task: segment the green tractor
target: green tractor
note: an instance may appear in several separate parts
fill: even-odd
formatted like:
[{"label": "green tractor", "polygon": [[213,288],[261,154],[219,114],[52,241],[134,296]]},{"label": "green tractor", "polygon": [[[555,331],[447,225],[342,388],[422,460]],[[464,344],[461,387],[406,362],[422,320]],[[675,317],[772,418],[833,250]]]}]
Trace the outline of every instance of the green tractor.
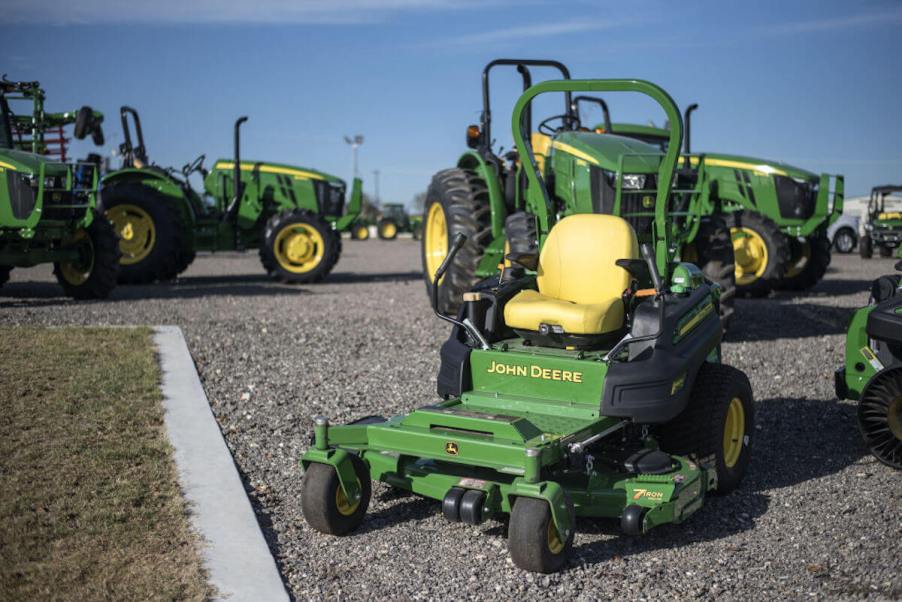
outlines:
[{"label": "green tractor", "polygon": [[[706,181],[701,184],[710,192],[698,208],[705,215],[719,214],[730,228],[735,257],[735,278],[738,293],[762,295],[773,289],[803,290],[811,287],[823,277],[832,257],[826,229],[843,214],[843,176],[820,175],[783,163],[742,156],[711,153],[691,155],[691,115],[699,106],[693,103],[685,110],[684,121],[686,129],[683,151],[693,165],[703,162]],[[602,110],[603,122],[593,126],[596,132],[634,138],[653,145],[666,146],[668,135],[666,128],[626,123],[612,123],[607,104],[599,97],[582,96],[574,99],[578,113],[581,104],[596,105]]]},{"label": "green tractor", "polygon": [[[505,253],[529,251],[536,243],[536,217],[526,210],[524,194],[526,175],[515,151],[499,156],[493,149],[489,82],[491,71],[497,67],[515,67],[521,76],[524,90],[533,84],[529,67],[555,68],[564,79],[571,79],[568,68],[555,60],[496,59],[488,64],[482,72],[483,107],[480,124],[467,127],[467,151],[459,158],[456,167],[438,172],[433,178],[426,196],[422,258],[427,291],[431,291],[432,278],[447,253],[449,242],[457,231],[467,235],[467,244],[456,257],[437,290],[439,308],[446,313],[455,313],[464,293],[480,280],[496,276]],[[666,150],[632,137],[602,134],[581,126],[571,94],[565,92],[562,113],[544,119],[530,136],[539,169],[554,204],[553,213],[562,216],[589,213],[611,214],[627,219],[643,243],[654,239],[652,230],[657,173]],[[732,314],[735,291],[733,251],[729,229],[717,215],[706,214],[700,208],[710,201],[710,190],[703,186],[705,164],[697,162],[679,167],[669,201],[668,241],[679,255],[692,243],[692,258],[707,276],[721,287],[721,314],[725,327]],[[524,115],[526,126],[532,128],[531,108]]]},{"label": "green tractor", "polygon": [[859,241],[859,253],[862,258],[872,258],[875,247],[881,257],[892,257],[895,249],[902,249],[902,202],[892,194],[902,192],[902,186],[895,185],[875,186],[871,192],[866,215],[862,221],[860,228],[862,232]]},{"label": "green tractor", "polygon": [[[338,260],[341,252],[340,233],[348,229],[357,217],[361,204],[361,181],[355,178],[350,201],[345,208],[346,186],[341,179],[315,170],[287,165],[243,160],[240,156],[240,127],[248,118],[240,117],[234,124],[234,158],[217,160],[209,171],[204,166],[205,155],[201,156],[178,170],[153,166],[148,162],[139,115],[133,108],[125,106],[120,110],[124,139],[121,149],[123,168],[105,175],[101,183],[102,207],[121,236],[122,265],[120,283],[143,283],[174,278],[191,264],[197,251],[229,251],[258,249],[263,268],[275,280],[292,283],[318,282],[328,275]],[[190,180],[196,172],[203,178],[203,191],[195,191]],[[135,127],[133,139],[129,119]]]},{"label": "green tractor", "polygon": [[410,216],[403,205],[398,203],[387,203],[382,205],[381,216],[377,224],[377,232],[380,239],[387,240],[394,240],[399,233],[411,233],[414,239],[417,240],[422,236],[422,216]]},{"label": "green tractor", "polygon": [[[512,126],[519,162],[524,168],[525,208],[537,218],[536,247],[527,251],[510,251],[503,274],[468,291],[456,319],[440,311],[438,291],[431,297],[436,315],[454,326],[442,348],[437,390],[443,400],[391,418],[372,416],[344,425],[330,425],[326,417],[315,418],[313,445],[303,456],[302,510],[309,525],[320,532],[345,536],[362,523],[371,497],[371,479],[438,501],[447,520],[474,525],[509,516],[508,543],[513,563],[526,571],[553,572],[565,565],[579,517],[615,517],[627,535],[638,535],[660,525],[686,521],[702,506],[708,493],[733,491],[740,483],[749,461],[754,428],[752,391],[744,372],[721,363],[721,326],[717,314],[719,286],[705,279],[696,265],[676,261],[670,239],[672,198],[683,122],[671,97],[652,83],[634,80],[561,80],[529,86],[513,108]],[[534,145],[530,144],[528,118],[532,100],[541,93],[640,92],[659,102],[669,117],[672,144],[661,160],[656,160],[652,238],[643,243],[626,218],[603,214],[575,214],[559,218]],[[457,231],[431,279],[435,290],[469,241]],[[614,184],[620,190],[629,174],[621,171]]]},{"label": "green tractor", "polygon": [[[43,92],[36,82],[11,82],[4,78],[0,83],[0,285],[6,282],[13,267],[29,267],[44,263],[54,263],[54,274],[68,296],[77,299],[106,298],[114,288],[119,270],[118,238],[111,225],[96,208],[97,165],[86,162],[71,164],[52,160],[40,153],[44,149],[42,122],[34,121],[29,150],[23,150],[24,140],[8,101],[25,99],[35,103],[35,114],[45,115],[48,121],[57,119],[58,114],[43,114]],[[77,137],[102,136],[99,123],[83,117],[95,115],[87,106],[80,114],[76,130]]]},{"label": "green tractor", "polygon": [[[899,275],[886,275],[875,280],[872,286],[869,304],[855,312],[848,330],[845,347],[845,363],[835,372],[835,388],[838,399],[858,400],[858,419],[860,431],[869,450],[879,461],[896,469],[902,469],[902,282]],[[902,260],[895,265],[897,271],[902,271]]]}]

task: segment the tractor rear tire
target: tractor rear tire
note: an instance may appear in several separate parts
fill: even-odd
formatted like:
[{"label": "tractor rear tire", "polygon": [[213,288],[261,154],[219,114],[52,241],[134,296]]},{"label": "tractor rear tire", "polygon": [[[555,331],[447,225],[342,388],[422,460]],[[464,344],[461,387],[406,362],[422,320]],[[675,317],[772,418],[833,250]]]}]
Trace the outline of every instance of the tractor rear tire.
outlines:
[{"label": "tractor rear tire", "polygon": [[377,230],[378,237],[383,240],[394,240],[397,238],[398,230],[398,226],[392,219],[383,219],[378,222]]},{"label": "tractor rear tire", "polygon": [[[542,573],[552,573],[558,571],[564,564],[572,544],[575,528],[571,528],[569,537],[563,542],[554,526],[548,502],[542,499],[526,497],[516,497],[510,516],[508,538],[509,553],[515,565],[524,570]],[[575,526],[576,516],[568,496],[567,506],[572,526]]]},{"label": "tractor rear tire", "polygon": [[78,263],[66,262],[54,262],[54,274],[67,296],[78,300],[99,299],[107,298],[116,285],[120,269],[120,258],[119,239],[113,226],[100,212],[95,210],[93,220],[90,226],[77,232],[75,236],[79,239],[84,238],[83,247],[83,261]]},{"label": "tractor rear tire", "polygon": [[0,287],[4,284],[9,281],[10,276],[13,266],[7,266],[3,265],[5,266],[0,266]]},{"label": "tractor rear tire", "polygon": [[737,293],[757,297],[767,295],[785,272],[790,259],[789,241],[772,220],[757,213],[741,211],[727,214],[724,219],[731,232],[736,267],[735,276]]},{"label": "tractor rear tire", "polygon": [[720,305],[720,318],[723,329],[727,330],[734,314],[735,297],[737,292],[735,270],[735,260],[730,230],[723,219],[715,217],[702,222],[695,240],[695,250],[697,255],[698,265],[707,278],[721,286]]},{"label": "tractor rear tire", "polygon": [[179,255],[177,266],[176,275],[180,275],[192,264],[196,257],[196,252],[191,248],[183,249]]},{"label": "tractor rear tire", "polygon": [[696,376],[687,406],[677,418],[659,428],[661,449],[668,453],[687,456],[707,468],[714,467],[717,475],[717,492],[724,495],[735,489],[741,481],[748,465],[754,427],[754,407],[751,387],[746,374],[732,366],[705,362]]},{"label": "tractor rear tire", "polygon": [[831,243],[825,234],[818,234],[807,239],[804,243],[796,240],[791,241],[791,245],[796,252],[792,253],[794,257],[799,254],[807,255],[807,260],[802,267],[791,276],[786,275],[775,285],[778,289],[799,291],[806,290],[817,284],[824,276],[831,261]]},{"label": "tractor rear tire", "polygon": [[859,243],[859,251],[860,257],[864,259],[868,259],[872,258],[873,254],[873,246],[871,237],[866,234],[860,238]]},{"label": "tractor rear tire", "polygon": [[530,213],[521,211],[509,215],[505,221],[505,233],[508,245],[508,252],[513,253],[538,253],[538,245],[535,216]]},{"label": "tractor rear tire", "polygon": [[121,184],[104,189],[102,194],[103,208],[108,219],[112,222],[120,237],[119,246],[121,253],[122,268],[119,273],[119,283],[124,284],[140,284],[170,280],[176,277],[183,267],[182,255],[186,244],[184,238],[187,234],[188,225],[184,224],[176,203],[165,196],[139,184]]},{"label": "tractor rear tire", "polygon": [[340,484],[335,468],[327,464],[311,463],[307,468],[303,478],[301,496],[302,511],[306,521],[314,529],[322,533],[333,535],[345,535],[354,530],[362,523],[371,498],[371,481],[369,471],[365,463],[357,455],[351,455],[350,459],[361,490],[361,498],[356,505],[348,504]]},{"label": "tractor rear tire", "polygon": [[302,284],[319,282],[325,278],[333,269],[341,254],[341,244],[340,237],[325,220],[310,211],[295,209],[275,214],[268,220],[264,229],[263,240],[259,252],[261,263],[270,277],[281,282]]},{"label": "tractor rear tire", "polygon": [[424,235],[421,247],[425,286],[431,299],[434,274],[446,255],[451,241],[458,232],[467,236],[467,241],[454,258],[438,288],[438,310],[443,313],[454,315],[460,306],[463,295],[479,280],[476,270],[492,237],[491,224],[491,211],[487,183],[473,171],[460,168],[453,168],[438,172],[433,178],[428,189],[423,222]]}]

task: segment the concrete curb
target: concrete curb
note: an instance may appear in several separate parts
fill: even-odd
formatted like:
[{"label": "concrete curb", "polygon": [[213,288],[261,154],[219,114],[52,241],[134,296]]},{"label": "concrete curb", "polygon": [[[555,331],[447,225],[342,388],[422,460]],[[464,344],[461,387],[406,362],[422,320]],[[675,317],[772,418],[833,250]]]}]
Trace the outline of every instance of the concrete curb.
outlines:
[{"label": "concrete curb", "polygon": [[267,601],[288,600],[288,595],[257,521],[232,458],[213,415],[181,330],[175,326],[156,327],[154,339],[160,355],[166,428],[173,448],[181,487],[190,506],[192,524],[205,540],[203,559],[212,583],[223,599],[234,601]]}]

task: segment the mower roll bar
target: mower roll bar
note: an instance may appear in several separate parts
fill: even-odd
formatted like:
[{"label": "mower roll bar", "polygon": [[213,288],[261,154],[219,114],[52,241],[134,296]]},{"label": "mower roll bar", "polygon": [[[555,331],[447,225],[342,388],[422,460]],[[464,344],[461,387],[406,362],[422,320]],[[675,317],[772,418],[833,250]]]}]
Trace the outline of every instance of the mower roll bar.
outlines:
[{"label": "mower roll bar", "polygon": [[523,121],[524,110],[535,97],[543,93],[560,92],[568,93],[579,92],[636,92],[650,97],[660,105],[666,114],[669,126],[668,146],[659,167],[653,230],[654,235],[656,264],[663,281],[668,281],[671,251],[669,247],[667,222],[668,210],[667,203],[673,182],[683,134],[682,118],[675,102],[665,90],[648,81],[632,79],[607,79],[573,80],[546,80],[531,87],[521,95],[514,107],[512,115],[512,132],[519,157],[526,173],[528,183],[526,202],[528,210],[537,216],[539,224],[539,242],[543,243],[555,219],[555,211],[537,164]]},{"label": "mower roll bar", "polygon": [[[523,91],[525,92],[532,84],[531,76],[528,67],[548,67],[557,69],[565,80],[570,80],[570,73],[568,69],[563,63],[553,60],[527,59],[502,59],[494,59],[486,65],[482,73],[482,83],[483,109],[481,117],[480,129],[482,133],[482,151],[490,151],[492,143],[491,132],[491,117],[489,76],[492,69],[498,66],[515,66],[523,79]],[[565,114],[572,115],[571,98],[570,92],[565,92]],[[527,108],[525,115],[527,126],[531,128],[531,108]]]},{"label": "mower roll bar", "polygon": [[[129,166],[133,164],[134,159],[136,158],[143,163],[147,163],[146,149],[144,144],[143,133],[139,115],[136,109],[128,106],[121,106],[120,111],[120,117],[122,126],[124,141],[120,149]],[[131,115],[133,122],[138,145],[133,146],[128,120],[128,115]]]}]

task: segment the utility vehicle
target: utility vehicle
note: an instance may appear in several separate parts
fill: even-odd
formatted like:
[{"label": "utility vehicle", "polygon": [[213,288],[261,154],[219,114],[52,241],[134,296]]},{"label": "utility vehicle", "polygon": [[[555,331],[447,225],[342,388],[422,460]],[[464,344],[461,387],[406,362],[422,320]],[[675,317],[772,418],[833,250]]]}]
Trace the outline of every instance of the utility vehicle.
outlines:
[{"label": "utility vehicle", "polygon": [[[54,263],[54,274],[68,296],[78,299],[106,298],[115,287],[119,266],[118,239],[110,223],[95,209],[97,178],[96,164],[83,162],[73,164],[56,161],[41,154],[20,149],[21,141],[7,97],[18,98],[29,97],[41,88],[34,82],[12,82],[5,79],[0,82],[0,285],[6,282],[13,267],[28,267],[44,263]],[[31,149],[41,149],[41,127],[36,127]],[[82,124],[80,134],[91,135],[91,124]],[[43,103],[43,92],[34,96],[36,102]]]},{"label": "utility vehicle", "polygon": [[[869,304],[855,312],[848,329],[845,347],[845,363],[835,372],[835,388],[838,399],[858,400],[858,420],[861,433],[869,450],[880,462],[897,469],[902,469],[902,283],[898,274],[880,277],[872,284]],[[902,271],[902,260],[895,265],[897,271]]]},{"label": "utility vehicle", "polygon": [[[743,372],[720,362],[721,326],[717,311],[719,289],[692,264],[675,261],[670,239],[671,205],[682,123],[672,98],[652,83],[636,80],[550,80],[528,88],[513,107],[512,127],[519,161],[525,168],[526,209],[537,217],[537,248],[506,254],[510,267],[467,293],[456,319],[439,311],[438,294],[431,296],[436,315],[454,326],[442,348],[437,390],[442,401],[421,407],[404,416],[365,418],[347,425],[330,425],[325,417],[315,418],[313,446],[303,456],[302,510],[310,527],[334,535],[348,534],[364,520],[373,479],[439,501],[446,519],[474,524],[509,514],[509,551],[517,567],[548,573],[563,568],[579,517],[617,517],[625,534],[636,535],[662,524],[683,522],[701,507],[709,491],[727,492],[737,488],[748,464],[754,427],[752,391]],[[529,138],[528,115],[532,100],[541,93],[640,92],[658,102],[669,116],[671,145],[656,166],[657,187],[652,191],[653,236],[643,243],[626,218],[601,214],[576,214],[559,218]],[[433,274],[432,287],[437,288],[467,241],[458,229],[449,242],[449,251]],[[621,173],[614,184],[620,189],[626,175]]]},{"label": "utility vehicle", "polygon": [[[811,287],[822,278],[831,260],[831,245],[826,229],[842,215],[844,185],[842,176],[814,173],[784,163],[751,157],[707,152],[691,155],[691,116],[699,104],[691,104],[684,112],[685,137],[683,151],[693,165],[704,161],[702,186],[711,192],[696,208],[705,215],[720,215],[730,228],[735,258],[735,278],[738,292],[761,296],[774,288],[802,290]],[[601,110],[603,120],[592,128],[597,132],[634,138],[664,148],[668,139],[667,128],[628,123],[612,123],[609,108],[604,100],[593,95],[574,98],[577,114],[581,107],[596,106]]]},{"label": "utility vehicle", "polygon": [[872,258],[875,248],[881,257],[893,257],[894,250],[902,246],[902,201],[897,197],[893,197],[894,193],[902,193],[902,186],[898,185],[875,186],[871,192],[868,205],[867,212],[861,221],[860,228],[859,253],[862,258]]},{"label": "utility vehicle", "polygon": [[[240,156],[240,127],[248,118],[243,116],[234,123],[234,155],[232,159],[218,159],[209,171],[204,166],[205,154],[178,170],[152,165],[148,160],[139,115],[135,109],[124,105],[120,111],[124,140],[120,150],[123,158],[122,168],[106,175],[101,182],[102,207],[121,235],[122,267],[120,282],[141,283],[174,278],[191,264],[197,251],[228,251],[258,249],[263,267],[272,278],[285,282],[300,283],[316,282],[328,275],[338,260],[341,252],[340,233],[348,229],[357,217],[361,203],[361,181],[355,178],[349,204],[345,207],[346,185],[341,179],[312,169],[274,163],[242,160]],[[195,191],[190,179],[196,172],[203,180],[203,190]]]}]

